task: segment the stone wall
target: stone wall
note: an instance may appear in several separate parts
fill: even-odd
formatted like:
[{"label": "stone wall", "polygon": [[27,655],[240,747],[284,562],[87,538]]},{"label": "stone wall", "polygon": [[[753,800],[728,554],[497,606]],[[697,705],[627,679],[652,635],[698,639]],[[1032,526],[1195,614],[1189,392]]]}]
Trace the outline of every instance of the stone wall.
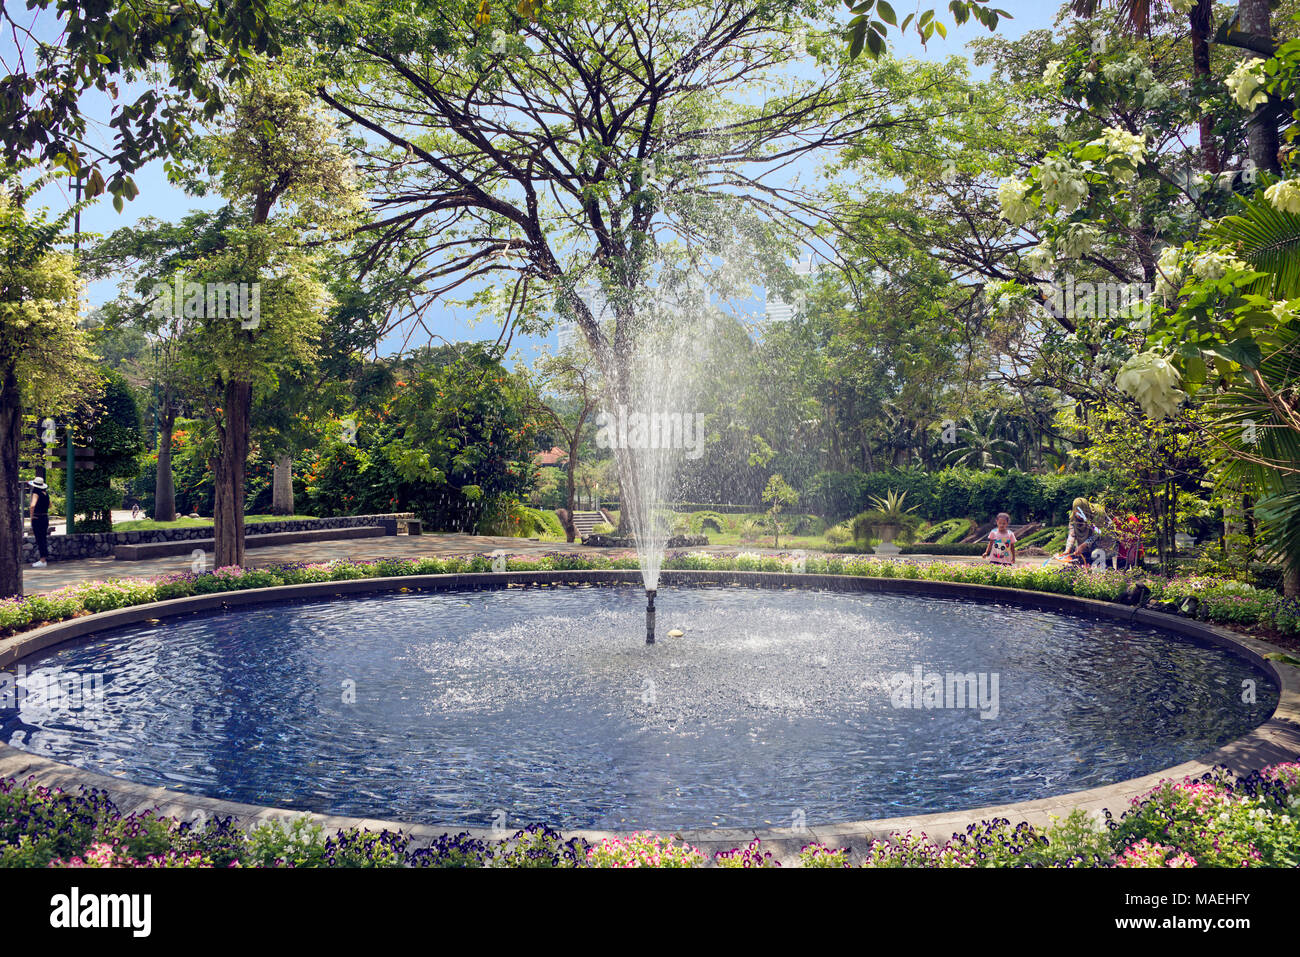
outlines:
[{"label": "stone wall", "polygon": [[[49,556],[52,561],[62,561],[111,556],[117,545],[208,539],[213,537],[213,525],[202,525],[160,529],[103,533],[75,533],[71,535],[52,535],[48,537]],[[324,518],[258,522],[246,525],[246,534],[250,537],[268,533],[368,526],[395,520],[399,523],[415,517],[414,513],[406,512]],[[35,538],[29,533],[24,535],[23,560],[28,563],[36,561]]]}]

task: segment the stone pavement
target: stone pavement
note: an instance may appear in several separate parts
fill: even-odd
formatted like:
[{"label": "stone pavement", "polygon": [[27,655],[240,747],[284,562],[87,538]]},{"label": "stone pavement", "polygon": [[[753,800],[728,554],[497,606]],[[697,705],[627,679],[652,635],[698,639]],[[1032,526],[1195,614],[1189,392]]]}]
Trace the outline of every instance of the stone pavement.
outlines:
[{"label": "stone pavement", "polygon": [[[321,562],[342,559],[360,561],[394,558],[446,557],[490,554],[499,548],[512,556],[561,552],[572,554],[625,554],[630,550],[619,548],[599,548],[553,541],[447,533],[426,534],[416,536],[403,535],[374,538],[311,542],[252,548],[247,551],[247,565],[251,567],[297,562]],[[44,569],[24,568],[24,588],[27,595],[52,591],[71,584],[114,578],[149,577],[191,571],[191,559],[187,554],[140,561],[123,561],[110,557],[51,563]],[[768,554],[789,554],[791,550],[747,544],[739,546],[708,546],[673,551],[731,555],[741,552]],[[940,561],[979,561],[973,558],[908,555],[907,559],[921,562]]]}]

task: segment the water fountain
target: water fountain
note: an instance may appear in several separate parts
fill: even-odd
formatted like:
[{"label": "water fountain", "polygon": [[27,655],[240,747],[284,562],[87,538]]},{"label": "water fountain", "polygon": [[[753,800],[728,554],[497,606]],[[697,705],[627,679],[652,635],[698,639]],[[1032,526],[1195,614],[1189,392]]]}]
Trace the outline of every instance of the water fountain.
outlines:
[{"label": "water fountain", "polygon": [[621,479],[621,511],[635,543],[646,596],[646,644],[655,644],[655,603],[661,566],[671,530],[656,510],[674,500],[679,490],[679,468],[684,455],[698,456],[703,450],[703,415],[697,406],[698,361],[714,322],[713,309],[698,283],[681,288],[646,290],[638,298],[643,301],[635,311],[632,334],[624,336],[617,360],[607,366],[607,406],[597,417],[596,445],[613,450]]}]

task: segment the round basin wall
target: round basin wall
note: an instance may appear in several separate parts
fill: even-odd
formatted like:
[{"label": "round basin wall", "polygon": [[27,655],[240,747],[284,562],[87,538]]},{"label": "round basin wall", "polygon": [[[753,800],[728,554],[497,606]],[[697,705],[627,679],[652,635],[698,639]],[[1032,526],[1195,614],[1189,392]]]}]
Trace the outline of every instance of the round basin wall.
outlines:
[{"label": "round basin wall", "polygon": [[645,595],[635,588],[561,586],[458,593],[422,593],[261,605],[108,631],[7,669],[25,694],[14,707],[0,707],[0,740],[49,758],[135,781],[241,802],[364,817],[458,826],[543,822],[566,829],[756,827],[891,817],[1028,800],[1117,782],[1199,757],[1264,722],[1278,702],[1269,676],[1225,649],[1136,625],[946,598],[731,587],[660,588],[657,645],[643,644]]}]

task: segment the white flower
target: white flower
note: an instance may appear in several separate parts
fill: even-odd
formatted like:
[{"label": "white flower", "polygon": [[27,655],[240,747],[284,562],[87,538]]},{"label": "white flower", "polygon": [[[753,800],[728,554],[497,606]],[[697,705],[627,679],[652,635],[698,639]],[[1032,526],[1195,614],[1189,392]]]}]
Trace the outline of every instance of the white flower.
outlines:
[{"label": "white flower", "polygon": [[1300,214],[1300,179],[1292,178],[1274,184],[1265,190],[1265,198],[1280,211],[1295,214]]},{"label": "white flower", "polygon": [[1055,84],[1060,78],[1061,70],[1064,65],[1063,61],[1059,60],[1049,62],[1043,74],[1043,79],[1045,83]]},{"label": "white flower", "polygon": [[1186,393],[1177,387],[1180,381],[1179,373],[1165,358],[1154,352],[1136,354],[1122,365],[1115,382],[1119,389],[1136,399],[1148,416],[1158,420],[1171,416],[1186,397]]},{"label": "white flower", "polygon": [[1040,176],[1045,202],[1051,205],[1058,206],[1063,213],[1069,214],[1080,206],[1088,194],[1088,186],[1082,171],[1060,157],[1049,157],[1044,160],[1040,170]]},{"label": "white flower", "polygon": [[1126,64],[1119,62],[1114,62],[1103,65],[1101,72],[1104,78],[1109,81],[1114,82],[1127,74]]},{"label": "white flower", "polygon": [[1202,280],[1215,281],[1223,278],[1229,270],[1249,270],[1249,265],[1227,252],[1216,250],[1212,250],[1200,254],[1194,257],[1191,264],[1193,274]]},{"label": "white flower", "polygon": [[1182,285],[1181,251],[1178,247],[1168,246],[1161,253],[1157,261],[1157,273],[1155,287],[1157,294],[1166,299],[1176,297]]},{"label": "white flower", "polygon": [[1132,134],[1122,128],[1114,127],[1107,127],[1098,141],[1111,153],[1121,155],[1128,159],[1135,164],[1139,163],[1143,158],[1145,153],[1145,137],[1143,133]]},{"label": "white flower", "polygon": [[1117,161],[1120,165],[1114,171],[1115,178],[1122,183],[1131,182],[1136,174],[1136,169],[1144,158],[1146,146],[1144,133],[1132,134],[1121,128],[1109,127],[1104,129],[1102,135],[1090,144],[1103,147],[1107,152],[1107,160],[1113,163]]},{"label": "white flower", "polygon": [[1055,257],[1050,245],[1040,244],[1024,254],[1025,263],[1030,270],[1036,273],[1045,272],[1051,269],[1055,263]]},{"label": "white flower", "polygon": [[1169,87],[1159,82],[1155,82],[1145,91],[1143,99],[1143,105],[1148,108],[1157,108],[1166,105],[1171,101],[1172,97]]},{"label": "white flower", "polygon": [[1263,88],[1267,81],[1267,75],[1264,70],[1263,61],[1258,59],[1248,59],[1242,61],[1225,80],[1225,84],[1239,106],[1250,111],[1267,102],[1268,98],[1267,92]]},{"label": "white flower", "polygon": [[1101,234],[1099,229],[1084,223],[1076,223],[1068,225],[1065,231],[1057,240],[1056,249],[1061,258],[1065,259],[1081,257],[1089,252],[1100,238]]},{"label": "white flower", "polygon": [[1027,186],[1023,181],[1015,178],[1008,178],[999,185],[998,196],[1004,218],[1016,225],[1023,225],[1032,216],[1032,209],[1026,200]]},{"label": "white flower", "polygon": [[1297,317],[1300,312],[1300,299],[1275,302],[1271,309],[1271,313],[1277,321],[1279,325],[1289,322]]}]

